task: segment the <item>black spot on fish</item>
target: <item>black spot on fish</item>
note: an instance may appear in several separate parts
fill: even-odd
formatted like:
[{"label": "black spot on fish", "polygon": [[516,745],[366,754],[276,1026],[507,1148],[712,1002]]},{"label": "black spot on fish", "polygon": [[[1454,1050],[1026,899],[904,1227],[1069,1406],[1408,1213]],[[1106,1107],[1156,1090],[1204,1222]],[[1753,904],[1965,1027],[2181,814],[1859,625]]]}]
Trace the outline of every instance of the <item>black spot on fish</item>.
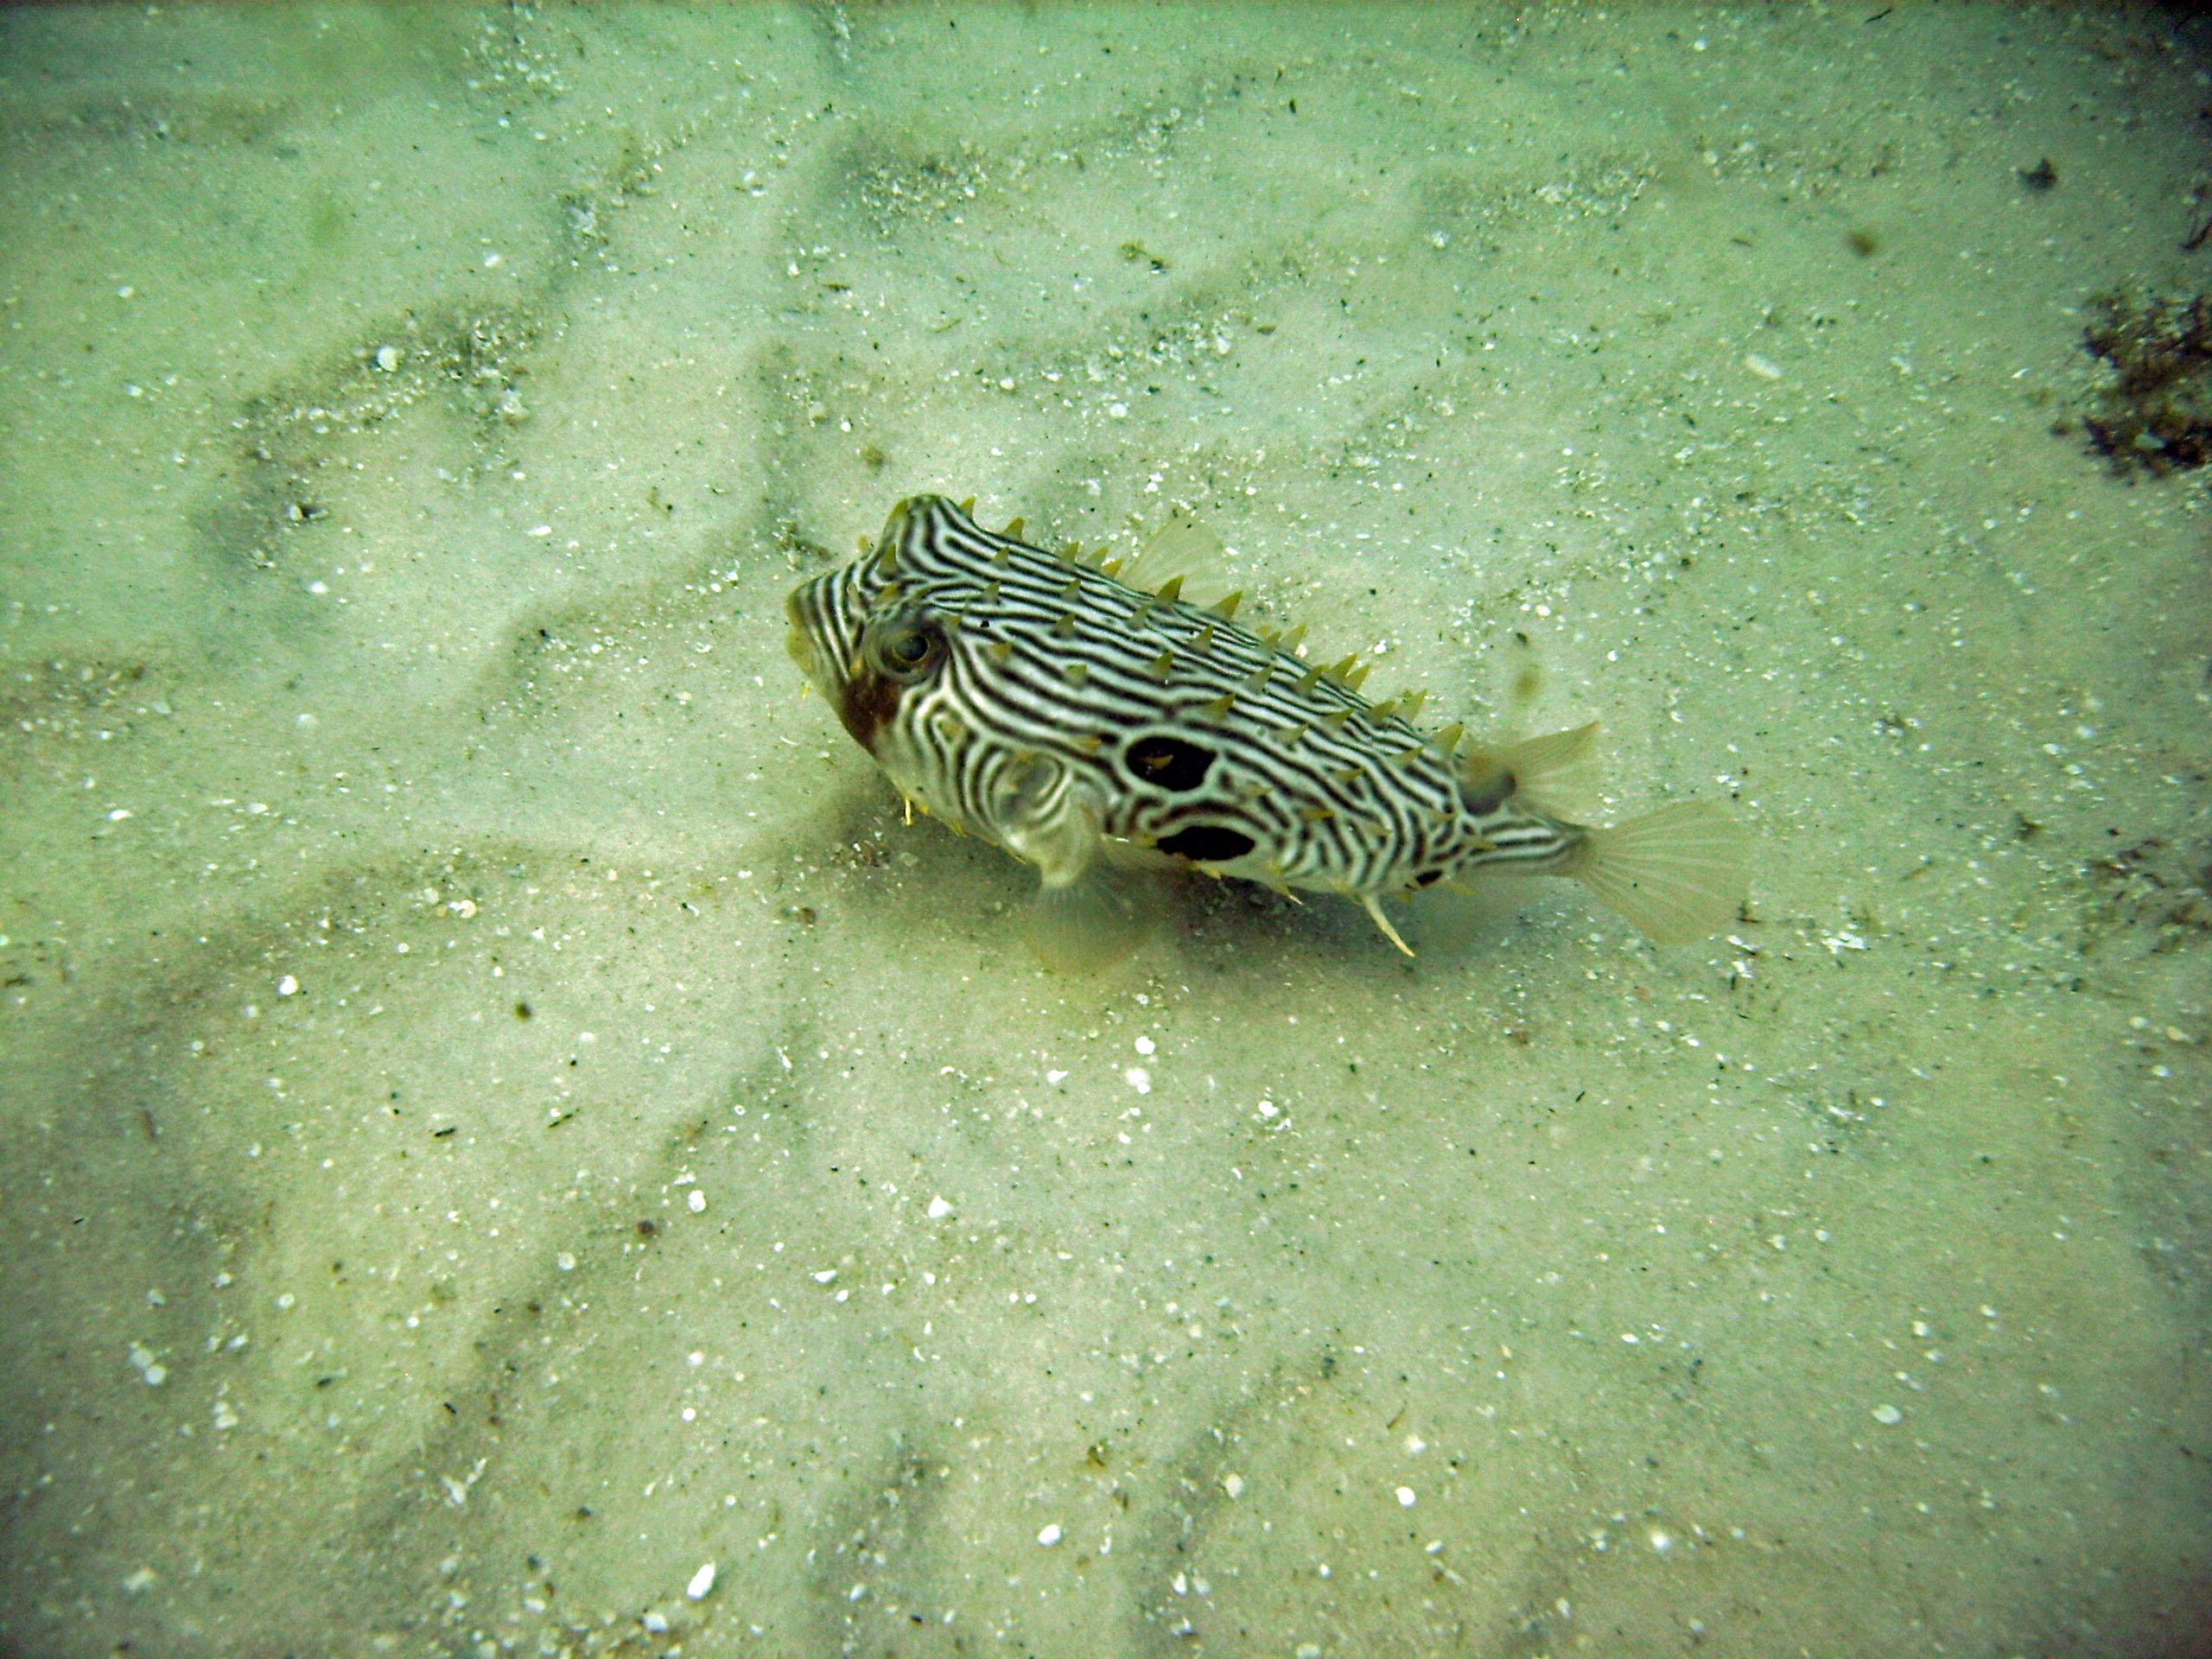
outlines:
[{"label": "black spot on fish", "polygon": [[1156,842],[1159,850],[1199,862],[1221,863],[1232,862],[1251,852],[1256,844],[1253,838],[1238,830],[1224,826],[1197,823],[1177,831]]},{"label": "black spot on fish", "polygon": [[1463,787],[1463,796],[1468,810],[1478,817],[1486,817],[1499,810],[1517,789],[1517,779],[1510,770],[1499,768],[1478,781],[1470,781]]},{"label": "black spot on fish", "polygon": [[1154,784],[1172,792],[1185,792],[1199,788],[1217,757],[1215,752],[1186,741],[1167,735],[1154,735],[1138,740],[1128,746],[1124,755],[1125,765],[1140,781]]},{"label": "black spot on fish", "polygon": [[1415,884],[1420,887],[1425,887],[1434,883],[1441,878],[1444,873],[1440,870],[1429,870],[1420,873],[1414,879]]}]

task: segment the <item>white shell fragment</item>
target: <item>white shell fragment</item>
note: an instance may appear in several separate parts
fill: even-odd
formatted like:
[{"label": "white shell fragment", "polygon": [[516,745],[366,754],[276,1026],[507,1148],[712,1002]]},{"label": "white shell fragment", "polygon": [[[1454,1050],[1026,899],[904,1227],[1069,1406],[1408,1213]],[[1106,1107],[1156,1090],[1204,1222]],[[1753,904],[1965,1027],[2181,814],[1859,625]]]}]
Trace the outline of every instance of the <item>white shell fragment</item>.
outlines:
[{"label": "white shell fragment", "polygon": [[1059,1523],[1054,1522],[1045,1526],[1037,1535],[1037,1541],[1040,1546],[1050,1548],[1059,1542],[1063,1535],[1063,1530]]},{"label": "white shell fragment", "polygon": [[703,1599],[710,1593],[715,1583],[717,1572],[715,1563],[710,1560],[700,1567],[687,1584],[685,1592],[688,1599],[695,1602]]}]

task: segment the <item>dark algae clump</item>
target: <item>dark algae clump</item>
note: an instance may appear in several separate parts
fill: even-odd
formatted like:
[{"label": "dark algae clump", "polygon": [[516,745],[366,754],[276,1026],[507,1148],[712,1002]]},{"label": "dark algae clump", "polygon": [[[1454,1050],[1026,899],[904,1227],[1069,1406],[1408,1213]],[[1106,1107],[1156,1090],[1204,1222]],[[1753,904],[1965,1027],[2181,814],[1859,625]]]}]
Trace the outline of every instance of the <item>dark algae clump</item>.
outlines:
[{"label": "dark algae clump", "polygon": [[2107,292],[2089,301],[2094,320],[2085,332],[2084,346],[2110,369],[2082,419],[2093,445],[2123,474],[2141,467],[2158,475],[2200,467],[2212,457],[2212,304],[2206,295],[2156,299]]}]

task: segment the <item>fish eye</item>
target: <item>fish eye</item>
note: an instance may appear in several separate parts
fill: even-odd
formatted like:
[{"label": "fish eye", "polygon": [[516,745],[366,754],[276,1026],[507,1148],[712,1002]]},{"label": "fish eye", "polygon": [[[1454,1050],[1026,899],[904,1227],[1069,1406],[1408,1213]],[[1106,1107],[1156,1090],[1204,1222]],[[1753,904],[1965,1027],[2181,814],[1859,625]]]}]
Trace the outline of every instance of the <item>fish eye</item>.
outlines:
[{"label": "fish eye", "polygon": [[942,655],[944,639],[940,630],[918,623],[899,623],[880,631],[871,643],[875,666],[886,676],[894,680],[912,681],[927,672]]}]

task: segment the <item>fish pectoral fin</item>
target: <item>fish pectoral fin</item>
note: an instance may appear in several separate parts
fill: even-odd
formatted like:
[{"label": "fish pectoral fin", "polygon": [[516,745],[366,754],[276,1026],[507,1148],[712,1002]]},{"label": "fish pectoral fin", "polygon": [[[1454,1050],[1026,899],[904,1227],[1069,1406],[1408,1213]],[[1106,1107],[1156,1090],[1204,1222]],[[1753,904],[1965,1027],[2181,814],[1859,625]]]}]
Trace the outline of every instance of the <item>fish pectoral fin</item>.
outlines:
[{"label": "fish pectoral fin", "polygon": [[1040,887],[1027,924],[1027,942],[1046,969],[1054,973],[1079,974],[1100,971],[1129,955],[1150,931],[1156,909],[1154,884],[1144,876],[1101,860],[1070,881]]},{"label": "fish pectoral fin", "polygon": [[1676,803],[1611,828],[1590,830],[1563,867],[1563,872],[1581,880],[1598,898],[1657,944],[1688,943],[1711,937],[1734,921],[1748,891],[1750,836],[1745,828],[1712,802]]},{"label": "fish pectoral fin", "polygon": [[1362,895],[1362,903],[1368,914],[1380,930],[1400,951],[1409,958],[1415,955],[1382,912],[1376,897],[1372,894]]},{"label": "fish pectoral fin", "polygon": [[1590,817],[1601,791],[1599,724],[1593,721],[1574,729],[1523,739],[1510,744],[1498,753],[1496,760],[1514,775],[1517,784],[1516,800],[1548,817],[1567,822],[1583,822]]}]

